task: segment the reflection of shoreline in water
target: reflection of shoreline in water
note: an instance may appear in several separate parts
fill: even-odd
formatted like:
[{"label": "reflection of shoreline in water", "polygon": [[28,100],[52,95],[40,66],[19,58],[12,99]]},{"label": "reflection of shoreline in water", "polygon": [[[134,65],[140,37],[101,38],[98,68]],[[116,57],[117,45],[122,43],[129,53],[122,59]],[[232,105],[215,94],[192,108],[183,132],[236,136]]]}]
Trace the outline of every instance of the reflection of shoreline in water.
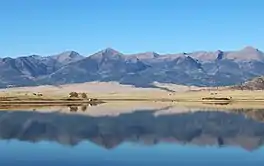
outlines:
[{"label": "reflection of shoreline in water", "polygon": [[204,102],[201,104],[210,105],[229,105],[232,103],[228,102],[214,102],[216,103],[210,102],[212,103],[208,102]]},{"label": "reflection of shoreline in water", "polygon": [[237,113],[217,112],[216,111],[208,112],[200,111],[194,112],[155,116],[151,111],[143,111],[124,114],[114,117],[104,116],[98,117],[84,116],[72,114],[70,115],[54,112],[50,113],[28,112],[17,111],[11,112],[4,111],[0,112],[0,137],[3,139],[15,139],[33,142],[42,140],[55,141],[62,144],[75,145],[82,141],[88,140],[106,148],[112,148],[117,146],[123,142],[134,142],[152,145],[164,142],[183,144],[192,144],[202,146],[210,145],[223,146],[239,146],[249,150],[255,149],[263,145],[264,135],[264,124],[245,117],[242,112],[234,111]]},{"label": "reflection of shoreline in water", "polygon": [[97,106],[98,104],[93,103],[95,104],[91,104],[77,105],[67,105],[67,107],[68,107],[70,112],[76,112],[80,111],[84,112],[87,111],[88,107]]}]

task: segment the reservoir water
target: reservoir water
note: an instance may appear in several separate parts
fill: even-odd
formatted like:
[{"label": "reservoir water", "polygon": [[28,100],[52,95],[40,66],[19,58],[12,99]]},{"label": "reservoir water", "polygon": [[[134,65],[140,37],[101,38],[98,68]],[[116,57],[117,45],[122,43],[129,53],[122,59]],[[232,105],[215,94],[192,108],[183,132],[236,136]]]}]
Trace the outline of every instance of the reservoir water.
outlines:
[{"label": "reservoir water", "polygon": [[54,111],[45,112],[22,110],[4,110],[0,111],[0,147],[1,151],[0,158],[0,166],[19,166],[23,165],[28,166],[102,166],[163,166],[188,165],[186,166],[199,165],[219,165],[232,166],[236,165],[245,166],[262,166],[264,162],[264,110],[246,110],[242,109],[232,110],[206,110],[186,111],[174,113],[165,113],[157,114],[157,111],[153,110],[152,111],[143,109],[119,114],[112,116],[106,115],[94,116],[87,114],[69,113]]}]

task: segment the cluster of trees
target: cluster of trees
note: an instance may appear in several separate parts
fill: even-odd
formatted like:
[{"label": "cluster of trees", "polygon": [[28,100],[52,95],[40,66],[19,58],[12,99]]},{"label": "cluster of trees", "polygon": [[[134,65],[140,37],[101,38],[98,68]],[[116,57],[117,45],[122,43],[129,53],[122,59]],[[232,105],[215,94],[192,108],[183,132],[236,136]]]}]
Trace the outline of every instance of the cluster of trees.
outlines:
[{"label": "cluster of trees", "polygon": [[[71,92],[69,95],[70,98],[79,98],[79,94],[76,92]],[[86,93],[81,93],[80,96],[82,98],[87,99],[88,98]]]}]

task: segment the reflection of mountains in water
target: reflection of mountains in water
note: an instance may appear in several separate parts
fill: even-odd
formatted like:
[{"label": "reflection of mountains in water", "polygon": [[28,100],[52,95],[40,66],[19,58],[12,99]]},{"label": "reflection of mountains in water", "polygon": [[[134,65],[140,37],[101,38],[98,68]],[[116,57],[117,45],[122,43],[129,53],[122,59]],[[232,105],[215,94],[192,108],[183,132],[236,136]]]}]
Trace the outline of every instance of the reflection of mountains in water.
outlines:
[{"label": "reflection of mountains in water", "polygon": [[126,114],[122,114],[116,117],[95,117],[76,115],[69,115],[57,113],[21,112],[23,111],[12,112],[2,111],[0,114],[0,137],[3,139],[18,139],[32,142],[44,140],[55,141],[62,144],[75,145],[81,141],[88,140],[106,148],[113,148],[123,142],[137,142],[147,144],[157,144],[161,142],[167,142],[183,144],[192,144],[204,146],[206,145],[229,146],[240,146],[246,149],[251,150],[255,149],[263,145],[264,141],[264,123],[246,117],[241,113],[231,113],[215,111],[210,112],[201,111],[190,113],[185,113],[166,115],[156,116],[150,111],[140,111]]}]

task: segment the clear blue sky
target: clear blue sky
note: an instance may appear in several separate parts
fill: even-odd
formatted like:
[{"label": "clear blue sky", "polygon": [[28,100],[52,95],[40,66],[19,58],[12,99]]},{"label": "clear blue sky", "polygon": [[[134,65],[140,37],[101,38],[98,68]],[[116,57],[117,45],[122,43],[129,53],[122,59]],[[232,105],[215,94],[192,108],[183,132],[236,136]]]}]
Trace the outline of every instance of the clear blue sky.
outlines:
[{"label": "clear blue sky", "polygon": [[0,3],[0,56],[16,56],[32,54],[39,54],[43,55],[54,54],[67,50],[74,50],[84,55],[88,55],[106,47],[112,47],[124,53],[132,53],[150,51],[154,51],[160,53],[165,53],[188,52],[196,50],[218,50],[216,49],[228,50],[239,49],[245,46],[250,45],[258,48],[264,51],[264,1],[260,0],[148,0],[38,0],[2,0]]}]

